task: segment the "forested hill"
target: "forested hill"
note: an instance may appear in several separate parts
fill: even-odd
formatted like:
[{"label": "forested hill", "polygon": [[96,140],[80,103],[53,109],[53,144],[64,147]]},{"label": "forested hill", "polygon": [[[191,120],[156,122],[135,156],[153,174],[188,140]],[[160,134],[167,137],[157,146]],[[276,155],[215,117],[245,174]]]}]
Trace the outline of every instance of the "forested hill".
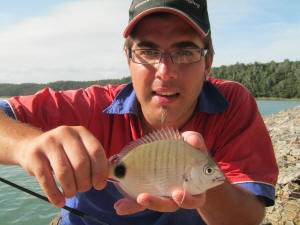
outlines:
[{"label": "forested hill", "polygon": [[279,63],[273,61],[269,63],[262,63],[244,64],[238,63],[234,65],[228,66],[223,66],[212,69],[211,74],[212,77],[220,78],[222,79],[238,81],[247,87],[255,97],[265,97],[288,98],[300,98],[300,61],[292,61],[286,60]]},{"label": "forested hill", "polygon": [[[247,87],[255,97],[264,97],[287,98],[300,98],[300,61],[292,61],[286,60],[279,63],[273,61],[269,63],[260,63],[246,64],[238,63],[234,65],[217,67],[214,67],[211,72],[211,77],[237,81],[241,83]],[[130,82],[130,77],[125,77],[121,79],[117,79],[93,81],[59,81],[51,83],[41,84],[32,83],[16,84],[6,84],[0,83],[0,96],[30,95],[46,87],[50,87],[55,90],[67,90],[72,89],[85,88],[94,84],[104,85],[109,84],[118,84]]]},{"label": "forested hill", "polygon": [[105,80],[89,81],[59,81],[48,83],[43,84],[33,83],[11,84],[0,83],[0,96],[7,96],[7,97],[11,96],[26,95],[31,95],[44,88],[49,87],[56,91],[65,90],[72,90],[82,88],[86,88],[92,85],[99,85],[104,86],[108,84],[120,84],[127,83],[131,81],[131,77],[125,77],[121,79],[109,79]]}]

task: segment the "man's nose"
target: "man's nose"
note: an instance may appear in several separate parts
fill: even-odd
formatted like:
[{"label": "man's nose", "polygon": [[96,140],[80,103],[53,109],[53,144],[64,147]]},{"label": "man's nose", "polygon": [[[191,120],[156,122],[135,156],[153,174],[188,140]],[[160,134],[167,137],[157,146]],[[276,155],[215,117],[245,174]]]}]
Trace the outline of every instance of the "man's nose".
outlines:
[{"label": "man's nose", "polygon": [[157,76],[164,80],[172,79],[176,79],[178,75],[176,68],[177,68],[177,65],[173,63],[172,59],[169,53],[163,53],[160,62],[156,65],[157,67],[156,76]]}]

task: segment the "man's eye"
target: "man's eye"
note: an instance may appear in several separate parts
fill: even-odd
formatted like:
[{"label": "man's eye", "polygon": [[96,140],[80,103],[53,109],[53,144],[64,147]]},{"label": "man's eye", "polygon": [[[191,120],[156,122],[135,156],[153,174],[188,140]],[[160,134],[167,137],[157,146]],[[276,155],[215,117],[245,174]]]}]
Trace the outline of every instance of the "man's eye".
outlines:
[{"label": "man's eye", "polygon": [[140,55],[152,56],[159,55],[159,53],[157,51],[153,50],[141,50],[140,53]]},{"label": "man's eye", "polygon": [[193,52],[189,50],[177,50],[176,52],[175,50],[175,55],[180,56],[189,56],[193,55]]}]

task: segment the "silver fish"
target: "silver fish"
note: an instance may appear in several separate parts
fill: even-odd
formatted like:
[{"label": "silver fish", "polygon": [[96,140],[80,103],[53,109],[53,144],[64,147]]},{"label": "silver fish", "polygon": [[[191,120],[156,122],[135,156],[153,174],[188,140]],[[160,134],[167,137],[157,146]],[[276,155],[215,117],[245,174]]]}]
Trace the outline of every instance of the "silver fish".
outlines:
[{"label": "silver fish", "polygon": [[114,180],[117,187],[123,195],[135,199],[141,193],[149,193],[156,196],[170,197],[172,192],[176,188],[182,188],[190,194],[195,195],[202,193],[207,190],[223,183],[225,178],[222,172],[215,162],[204,152],[191,146],[184,141],[178,130],[171,129],[167,128],[147,135],[131,143],[122,150],[120,154],[110,158],[110,173],[109,177]]}]

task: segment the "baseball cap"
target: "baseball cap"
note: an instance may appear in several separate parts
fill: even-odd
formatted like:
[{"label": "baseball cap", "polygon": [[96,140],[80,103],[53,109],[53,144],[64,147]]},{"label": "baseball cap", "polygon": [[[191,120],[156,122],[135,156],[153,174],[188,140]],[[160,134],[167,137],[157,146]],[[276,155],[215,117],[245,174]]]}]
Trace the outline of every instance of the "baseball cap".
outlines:
[{"label": "baseball cap", "polygon": [[147,15],[158,12],[165,12],[177,15],[183,19],[189,24],[204,38],[209,34],[210,29],[210,25],[207,8],[207,4],[206,0],[133,0],[130,7],[129,12],[129,22],[123,34],[124,37],[127,38],[137,23],[143,18]]}]

